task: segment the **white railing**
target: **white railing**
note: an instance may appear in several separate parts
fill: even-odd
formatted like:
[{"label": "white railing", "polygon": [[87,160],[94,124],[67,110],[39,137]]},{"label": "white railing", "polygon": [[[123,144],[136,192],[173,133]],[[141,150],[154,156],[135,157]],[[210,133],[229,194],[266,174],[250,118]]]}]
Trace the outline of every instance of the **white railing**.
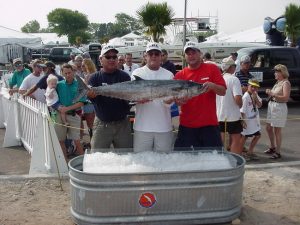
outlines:
[{"label": "white railing", "polygon": [[7,88],[1,88],[0,101],[1,105],[0,116],[0,127],[5,127],[6,129],[3,143],[3,147],[17,146],[23,144],[24,148],[31,154],[30,174],[51,173],[67,173],[68,171],[67,165],[54,129],[53,123],[50,119],[49,113],[46,104],[37,101],[29,97],[24,98],[20,97],[16,94],[13,96],[9,96]]}]

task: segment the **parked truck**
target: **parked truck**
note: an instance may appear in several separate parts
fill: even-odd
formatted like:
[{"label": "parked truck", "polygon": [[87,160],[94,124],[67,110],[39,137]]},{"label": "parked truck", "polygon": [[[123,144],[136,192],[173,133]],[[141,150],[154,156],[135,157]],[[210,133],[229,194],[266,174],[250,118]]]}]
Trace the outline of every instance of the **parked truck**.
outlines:
[{"label": "parked truck", "polygon": [[289,80],[291,83],[291,95],[290,95],[293,100],[300,100],[300,52],[297,48],[287,47],[273,47],[269,46],[267,47],[252,47],[240,49],[238,52],[238,61],[244,55],[248,55],[251,59],[251,63],[250,72],[260,83],[261,87],[259,90],[259,95],[264,98],[268,97],[264,91],[273,87],[276,82],[274,74],[274,66],[278,64],[283,64],[288,68],[289,74]]}]

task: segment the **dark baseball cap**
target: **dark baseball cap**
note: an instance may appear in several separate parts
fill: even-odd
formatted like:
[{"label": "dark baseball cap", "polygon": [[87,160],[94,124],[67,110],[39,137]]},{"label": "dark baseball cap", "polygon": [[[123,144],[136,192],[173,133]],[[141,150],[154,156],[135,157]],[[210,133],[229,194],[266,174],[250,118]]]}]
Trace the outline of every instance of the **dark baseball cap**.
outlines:
[{"label": "dark baseball cap", "polygon": [[54,69],[56,66],[52,61],[48,61],[45,63],[46,67],[49,67]]}]

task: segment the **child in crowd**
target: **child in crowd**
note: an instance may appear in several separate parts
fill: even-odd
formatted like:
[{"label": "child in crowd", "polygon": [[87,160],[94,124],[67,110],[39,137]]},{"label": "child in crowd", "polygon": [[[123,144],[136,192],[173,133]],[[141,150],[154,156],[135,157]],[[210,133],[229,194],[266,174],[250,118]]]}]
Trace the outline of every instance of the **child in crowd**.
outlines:
[{"label": "child in crowd", "polygon": [[261,136],[260,132],[261,128],[258,107],[259,109],[262,105],[262,99],[258,96],[257,91],[257,90],[260,86],[258,81],[253,79],[252,79],[248,81],[248,85],[247,90],[243,96],[242,98],[243,102],[242,108],[240,110],[242,115],[243,121],[243,126],[244,128],[242,134],[241,143],[243,147],[248,137],[252,137],[252,139],[248,150],[244,157],[246,161],[259,159],[258,158],[257,156],[254,152],[254,148],[256,145]]},{"label": "child in crowd", "polygon": [[[55,76],[51,74],[50,74],[47,79],[47,87],[45,95],[46,99],[47,106],[50,108],[50,111],[59,111],[60,108],[64,106],[59,102],[59,100],[58,95],[56,91],[57,81],[58,83],[58,78]],[[66,120],[66,114],[61,112],[60,113],[61,119],[63,123],[67,126],[69,125],[67,121]]]}]

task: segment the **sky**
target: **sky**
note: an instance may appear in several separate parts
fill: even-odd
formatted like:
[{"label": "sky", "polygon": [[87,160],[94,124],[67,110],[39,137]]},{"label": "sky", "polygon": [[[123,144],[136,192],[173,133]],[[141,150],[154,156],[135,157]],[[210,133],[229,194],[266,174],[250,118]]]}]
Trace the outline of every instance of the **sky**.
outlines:
[{"label": "sky", "polygon": [[[73,0],[11,0],[0,0],[1,7],[0,20],[0,25],[6,27],[20,31],[22,26],[33,20],[37,20],[40,24],[41,28],[46,28],[48,24],[46,15],[56,8],[65,8],[78,11],[88,16],[89,22],[100,23],[116,22],[114,16],[118,13],[125,13],[136,18],[136,11],[148,2],[163,2],[163,0]],[[285,8],[288,4],[293,3],[300,5],[300,0],[212,0],[187,0],[187,17],[206,16],[214,16],[218,18],[218,31],[229,34],[257,27],[262,25],[265,17],[269,16],[274,19],[284,14]],[[175,13],[175,17],[184,17],[185,0],[165,0],[173,9]]]}]

